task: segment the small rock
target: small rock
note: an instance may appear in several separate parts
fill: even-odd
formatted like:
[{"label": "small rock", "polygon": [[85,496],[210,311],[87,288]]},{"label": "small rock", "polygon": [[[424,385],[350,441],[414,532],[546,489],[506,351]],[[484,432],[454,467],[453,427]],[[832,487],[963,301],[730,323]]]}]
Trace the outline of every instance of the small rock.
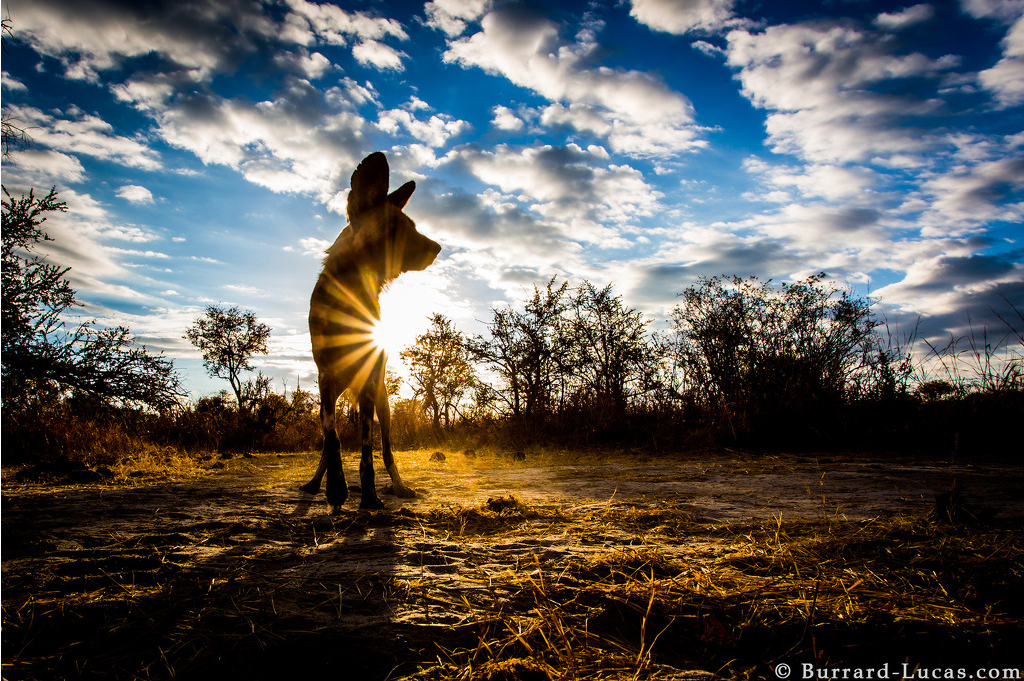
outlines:
[{"label": "small rock", "polygon": [[501,497],[489,497],[484,507],[491,511],[499,513],[506,511],[523,512],[528,508],[513,494],[509,494]]},{"label": "small rock", "polygon": [[447,459],[444,453],[440,451],[435,451],[430,455],[429,460],[432,461],[444,462]]}]

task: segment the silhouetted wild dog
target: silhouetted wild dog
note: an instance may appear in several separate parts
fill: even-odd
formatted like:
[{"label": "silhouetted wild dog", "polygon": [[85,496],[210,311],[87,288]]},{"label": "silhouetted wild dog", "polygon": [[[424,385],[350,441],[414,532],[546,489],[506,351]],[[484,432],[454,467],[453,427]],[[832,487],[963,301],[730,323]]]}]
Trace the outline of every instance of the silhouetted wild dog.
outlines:
[{"label": "silhouetted wild dog", "polygon": [[416,494],[403,484],[392,455],[390,439],[390,413],[384,381],[386,357],[371,336],[380,318],[379,298],[382,288],[404,272],[425,269],[436,259],[441,246],[417,231],[415,223],[402,211],[416,187],[412,180],[389,194],[389,166],[383,153],[376,152],[366,157],[353,172],[347,206],[348,224],[327,252],[324,267],[312,293],[309,318],[313,355],[317,367],[324,441],[321,459],[313,478],[301,490],[316,495],[326,472],[326,497],[332,514],[347,500],[348,491],[340,456],[340,443],[335,425],[336,401],[343,391],[350,390],[357,400],[361,433],[361,508],[383,508],[374,486],[372,427],[375,407],[381,433],[383,461],[392,481],[395,494],[408,499]]}]

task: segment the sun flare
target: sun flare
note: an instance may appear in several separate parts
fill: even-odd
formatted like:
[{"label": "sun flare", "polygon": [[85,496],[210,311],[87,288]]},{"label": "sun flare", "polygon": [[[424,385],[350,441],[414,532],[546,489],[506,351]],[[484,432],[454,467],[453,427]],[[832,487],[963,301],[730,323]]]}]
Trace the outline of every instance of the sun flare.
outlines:
[{"label": "sun flare", "polygon": [[389,368],[398,369],[400,353],[403,349],[414,344],[417,336],[425,331],[428,325],[427,319],[429,304],[425,299],[424,293],[430,290],[424,288],[419,278],[406,274],[404,279],[396,281],[380,295],[381,318],[372,331],[374,344],[385,351],[390,359]]},{"label": "sun flare", "polygon": [[374,345],[383,350],[392,360],[397,361],[402,350],[407,346],[413,343],[415,339],[415,329],[410,336],[407,322],[403,320],[401,316],[393,314],[386,314],[382,309],[382,318],[374,327],[371,334]]}]

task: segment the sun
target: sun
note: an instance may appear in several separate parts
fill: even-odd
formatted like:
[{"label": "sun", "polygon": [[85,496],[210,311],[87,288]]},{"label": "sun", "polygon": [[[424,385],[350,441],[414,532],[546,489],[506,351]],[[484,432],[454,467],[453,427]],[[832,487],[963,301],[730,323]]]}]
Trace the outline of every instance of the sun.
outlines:
[{"label": "sun", "polygon": [[374,345],[385,351],[389,358],[397,360],[402,350],[413,343],[415,339],[415,329],[410,336],[407,320],[403,320],[402,316],[390,313],[382,307],[382,318],[374,327],[371,334]]},{"label": "sun", "polygon": [[401,351],[415,343],[417,335],[422,334],[427,326],[427,309],[422,285],[417,286],[416,278],[407,276],[409,281],[400,279],[383,292],[380,297],[381,319],[375,326],[371,333],[375,345],[385,351],[391,360],[389,364],[397,366]]}]

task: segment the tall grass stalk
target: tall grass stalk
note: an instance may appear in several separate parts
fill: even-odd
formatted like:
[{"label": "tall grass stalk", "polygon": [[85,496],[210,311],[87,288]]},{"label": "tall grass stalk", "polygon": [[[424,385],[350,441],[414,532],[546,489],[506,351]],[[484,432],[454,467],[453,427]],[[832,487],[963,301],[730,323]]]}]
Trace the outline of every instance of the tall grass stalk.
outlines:
[{"label": "tall grass stalk", "polygon": [[992,393],[1024,389],[1024,314],[1011,304],[1011,308],[1019,321],[995,313],[1007,328],[1004,334],[998,335],[987,324],[978,329],[968,316],[968,333],[960,337],[951,335],[945,344],[937,344],[925,339],[928,351],[919,364],[919,385],[923,386],[940,381],[948,385],[951,393],[959,397],[975,392]]}]

